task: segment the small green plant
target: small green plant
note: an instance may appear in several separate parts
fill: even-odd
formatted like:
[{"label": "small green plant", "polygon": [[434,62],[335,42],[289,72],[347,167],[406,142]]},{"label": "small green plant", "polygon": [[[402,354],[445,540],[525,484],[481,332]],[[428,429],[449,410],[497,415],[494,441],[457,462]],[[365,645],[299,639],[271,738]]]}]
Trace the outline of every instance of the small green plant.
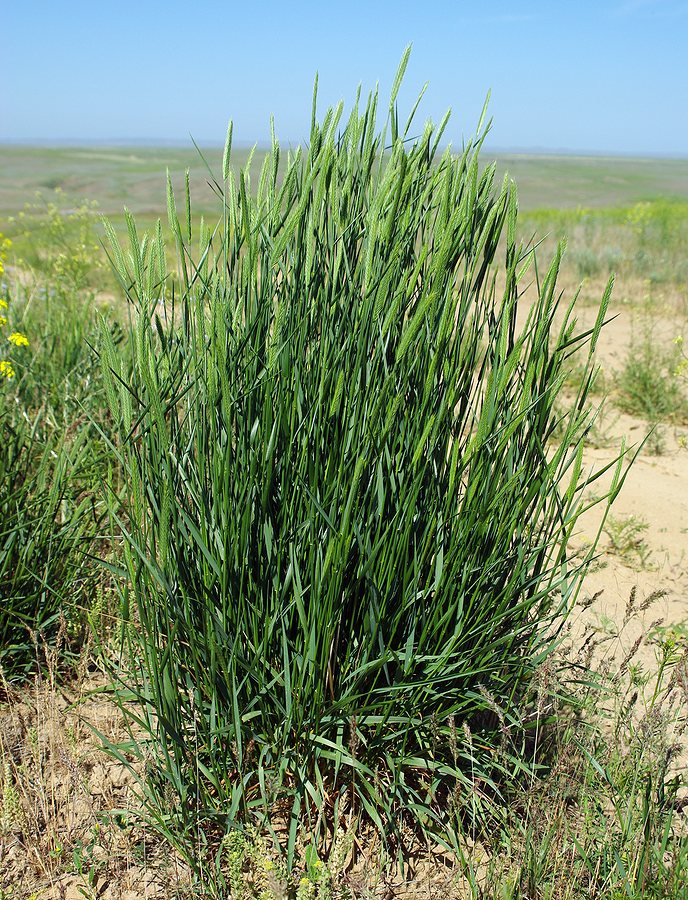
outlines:
[{"label": "small green plant", "polygon": [[607,518],[604,527],[604,531],[609,539],[611,551],[626,561],[644,568],[649,564],[652,552],[644,537],[649,527],[649,523],[639,515],[615,516],[610,514]]},{"label": "small green plant", "polygon": [[20,828],[23,821],[23,814],[20,796],[14,784],[13,772],[9,760],[5,759],[2,764],[1,777],[2,789],[0,795],[0,836],[4,836],[11,832]]},{"label": "small green plant", "polygon": [[661,653],[666,659],[668,665],[675,665],[680,663],[688,648],[688,622],[684,621],[667,624],[662,623],[656,624],[649,635],[649,639],[659,648]]},{"label": "small green plant", "polygon": [[87,887],[80,888],[80,892],[86,897],[90,898],[95,896],[94,892],[97,885],[102,867],[102,860],[98,856],[96,851],[99,846],[101,838],[101,823],[96,823],[91,829],[87,838],[77,840],[72,849],[72,859],[73,871],[77,874],[83,876],[87,883]]},{"label": "small green plant", "polygon": [[328,868],[319,857],[317,847],[310,845],[305,850],[305,870],[299,881],[296,896],[297,900],[330,900],[332,891],[331,886],[332,875]]},{"label": "small green plant", "polygon": [[676,345],[666,346],[653,335],[652,327],[647,326],[641,339],[632,342],[623,368],[617,378],[616,404],[621,411],[643,418],[653,425],[660,422],[670,422],[680,424],[688,423],[688,400],[681,381],[677,374],[680,370],[680,350]]},{"label": "small green plant", "polygon": [[221,846],[220,880],[229,889],[229,896],[235,900],[279,900],[288,895],[289,877],[281,861],[274,859],[274,850],[271,854],[264,838],[256,828],[249,828],[244,831],[232,830],[222,839]]}]

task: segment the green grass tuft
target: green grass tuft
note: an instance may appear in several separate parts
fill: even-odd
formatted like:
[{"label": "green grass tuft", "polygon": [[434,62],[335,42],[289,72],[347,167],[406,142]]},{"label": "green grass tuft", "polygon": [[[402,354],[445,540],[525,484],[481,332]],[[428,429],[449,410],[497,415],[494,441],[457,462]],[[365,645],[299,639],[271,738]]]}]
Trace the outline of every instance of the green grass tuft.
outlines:
[{"label": "green grass tuft", "polygon": [[[167,206],[177,258],[176,272],[166,270],[167,250],[129,220],[129,250],[114,246],[119,278],[135,311],[132,371],[104,335],[102,357],[128,491],[127,517],[118,520],[126,541],[127,604],[135,605],[122,693],[141,704],[132,721],[132,749],[146,764],[145,798],[150,816],[200,874],[215,871],[224,836],[252,822],[270,831],[291,865],[302,832],[319,844],[351,817],[378,830],[386,846],[401,848],[408,832],[421,832],[453,847],[466,820],[487,820],[512,782],[530,769],[523,751],[528,726],[527,697],[534,671],[552,651],[552,626],[573,602],[587,562],[570,559],[567,543],[582,507],[581,442],[592,417],[587,398],[592,370],[590,352],[574,405],[563,414],[555,403],[572,355],[599,332],[576,333],[570,314],[557,329],[559,252],[542,278],[525,325],[518,327],[519,275],[529,251],[516,242],[517,199],[514,187],[478,165],[482,133],[458,156],[435,153],[441,132],[430,125],[411,141],[392,102],[386,130],[375,130],[376,93],[342,123],[340,106],[313,123],[309,147],[290,156],[280,179],[277,142],[265,160],[255,194],[246,169],[234,173],[229,157],[216,184],[222,214],[212,231],[179,220],[171,181]],[[503,292],[494,287],[497,267],[505,273]],[[612,494],[624,478],[619,467]]]}]

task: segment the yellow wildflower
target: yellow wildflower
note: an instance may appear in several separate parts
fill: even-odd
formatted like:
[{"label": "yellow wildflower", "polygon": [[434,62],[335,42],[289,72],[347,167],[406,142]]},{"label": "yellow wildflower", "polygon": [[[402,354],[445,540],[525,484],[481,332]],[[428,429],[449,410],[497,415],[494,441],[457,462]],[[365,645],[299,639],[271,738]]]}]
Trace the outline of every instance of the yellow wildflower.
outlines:
[{"label": "yellow wildflower", "polygon": [[7,324],[8,320],[5,316],[0,315],[0,328],[4,327]]},{"label": "yellow wildflower", "polygon": [[15,377],[15,371],[10,361],[2,360],[0,363],[0,376],[8,379]]},{"label": "yellow wildflower", "polygon": [[0,299],[0,309],[7,309],[8,307],[8,303],[5,299]]},{"label": "yellow wildflower", "polygon": [[19,332],[14,332],[8,337],[9,342],[18,347],[27,346],[29,345],[28,338],[23,334]]}]

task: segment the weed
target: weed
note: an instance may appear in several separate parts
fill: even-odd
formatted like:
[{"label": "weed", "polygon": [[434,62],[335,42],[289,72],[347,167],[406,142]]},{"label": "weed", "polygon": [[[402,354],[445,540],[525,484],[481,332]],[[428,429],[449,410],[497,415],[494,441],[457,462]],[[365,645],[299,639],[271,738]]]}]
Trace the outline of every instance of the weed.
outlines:
[{"label": "weed", "polygon": [[666,428],[662,425],[658,423],[650,424],[650,428],[643,443],[644,450],[649,454],[655,456],[660,456],[666,454],[667,444],[667,439]]},{"label": "weed", "polygon": [[4,759],[2,766],[2,792],[0,798],[0,834],[5,835],[10,832],[20,829],[23,819],[21,804],[19,796],[14,784],[12,769],[8,759]]},{"label": "weed", "polygon": [[688,399],[676,374],[679,364],[680,352],[675,345],[667,347],[654,338],[652,328],[647,326],[641,340],[634,340],[629,349],[625,364],[617,379],[616,404],[622,411],[645,419],[650,423],[669,422],[685,424],[688,420]]},{"label": "weed", "polygon": [[651,550],[644,537],[649,527],[648,521],[639,516],[634,515],[620,516],[609,515],[604,526],[604,530],[609,539],[612,552],[624,559],[627,563],[637,565],[644,569],[648,566],[651,556]]},{"label": "weed", "polygon": [[36,192],[34,202],[28,204],[14,223],[17,227],[15,241],[22,254],[17,260],[17,266],[24,270],[31,270],[49,284],[53,296],[69,297],[102,282],[102,274],[105,270],[102,250],[95,236],[94,225],[97,220],[97,204],[92,201],[75,202],[64,195],[58,187],[54,193],[55,200],[47,200],[40,192]]}]

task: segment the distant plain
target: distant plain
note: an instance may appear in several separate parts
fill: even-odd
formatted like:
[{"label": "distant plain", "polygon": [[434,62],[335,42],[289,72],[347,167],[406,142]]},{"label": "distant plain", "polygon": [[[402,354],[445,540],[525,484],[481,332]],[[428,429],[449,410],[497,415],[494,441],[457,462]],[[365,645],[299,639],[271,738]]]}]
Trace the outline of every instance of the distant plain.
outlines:
[{"label": "distant plain", "polygon": [[[70,198],[96,200],[103,214],[118,215],[125,204],[134,214],[155,217],[165,213],[165,170],[169,169],[175,184],[182,188],[185,169],[189,169],[196,211],[204,213],[217,209],[209,184],[210,172],[192,144],[187,147],[55,147],[0,145],[0,215],[13,215],[39,191],[47,194],[59,187]],[[523,210],[546,208],[607,207],[660,199],[688,200],[688,158],[681,159],[505,153],[492,154],[487,150],[484,155],[485,163],[496,159],[499,172],[508,172],[518,184],[520,205]],[[219,147],[202,150],[212,173],[220,174],[222,151]],[[234,148],[233,163],[237,168],[247,160],[249,148]],[[264,157],[264,151],[256,149],[251,172],[257,176]]]}]

